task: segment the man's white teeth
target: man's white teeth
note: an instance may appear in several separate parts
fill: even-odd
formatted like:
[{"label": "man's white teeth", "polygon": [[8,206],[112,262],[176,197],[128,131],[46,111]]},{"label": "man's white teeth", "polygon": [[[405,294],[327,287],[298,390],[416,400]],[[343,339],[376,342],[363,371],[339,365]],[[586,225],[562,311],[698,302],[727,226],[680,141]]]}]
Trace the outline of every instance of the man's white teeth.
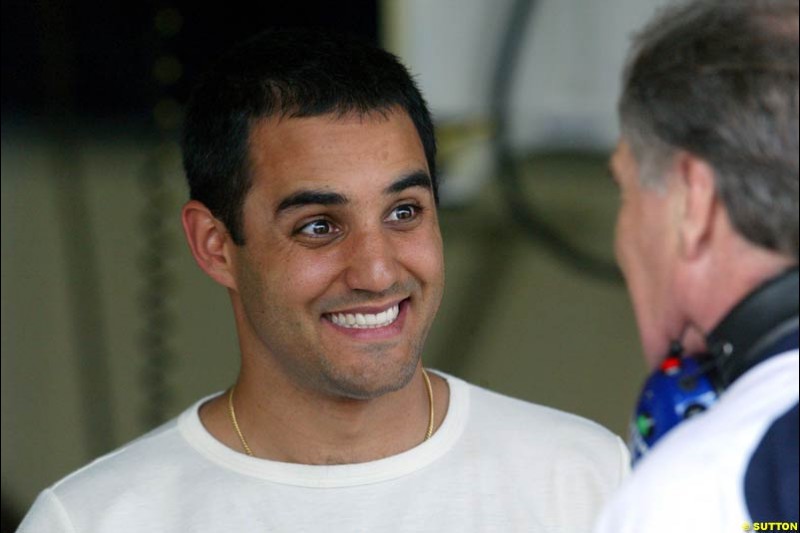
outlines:
[{"label": "man's white teeth", "polygon": [[354,313],[356,314],[335,313],[328,315],[333,323],[340,326],[348,328],[367,329],[385,327],[393,323],[397,318],[399,314],[399,303],[382,312],[375,314],[370,314]]}]

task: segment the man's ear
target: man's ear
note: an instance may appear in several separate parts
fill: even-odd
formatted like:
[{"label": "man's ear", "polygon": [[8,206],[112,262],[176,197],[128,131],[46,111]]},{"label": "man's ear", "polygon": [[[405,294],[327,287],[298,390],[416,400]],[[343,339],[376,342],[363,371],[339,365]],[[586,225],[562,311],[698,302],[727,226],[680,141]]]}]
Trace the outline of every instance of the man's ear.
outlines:
[{"label": "man's ear", "polygon": [[715,174],[713,168],[704,160],[686,151],[678,155],[676,163],[683,201],[680,225],[680,243],[682,256],[688,259],[696,259],[709,246],[714,230],[714,219],[717,211],[720,207],[719,199],[715,186]]},{"label": "man's ear", "polygon": [[234,274],[232,247],[236,246],[223,223],[215,217],[203,203],[195,200],[191,200],[184,205],[181,214],[181,219],[185,235],[193,256],[200,268],[213,279],[222,285],[230,289],[236,289],[236,278]]}]

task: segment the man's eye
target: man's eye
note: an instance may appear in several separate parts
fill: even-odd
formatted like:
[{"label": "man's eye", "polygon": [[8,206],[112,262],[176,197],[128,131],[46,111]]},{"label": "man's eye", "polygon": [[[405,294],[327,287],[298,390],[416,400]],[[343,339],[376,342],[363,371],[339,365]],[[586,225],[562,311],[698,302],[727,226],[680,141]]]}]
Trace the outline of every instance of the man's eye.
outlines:
[{"label": "man's eye", "polygon": [[317,219],[301,227],[296,233],[313,237],[322,237],[331,235],[336,233],[337,231],[336,227],[331,222],[321,219]]},{"label": "man's eye", "polygon": [[418,216],[421,210],[420,207],[408,204],[404,204],[393,209],[386,220],[392,222],[399,221],[399,222],[411,220]]}]

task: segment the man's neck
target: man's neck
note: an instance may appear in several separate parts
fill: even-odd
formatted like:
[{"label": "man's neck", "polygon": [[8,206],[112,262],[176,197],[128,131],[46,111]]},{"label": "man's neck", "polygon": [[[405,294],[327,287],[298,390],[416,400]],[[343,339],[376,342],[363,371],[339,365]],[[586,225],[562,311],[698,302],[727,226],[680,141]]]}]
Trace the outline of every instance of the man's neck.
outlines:
[{"label": "man's neck", "polygon": [[[275,379],[242,372],[236,384],[234,402],[235,415],[245,439],[255,456],[276,461],[311,465],[360,463],[377,460],[409,450],[423,442],[429,421],[429,405],[427,389],[419,366],[410,382],[401,389],[370,400],[357,400],[319,394]],[[228,395],[224,394],[205,404],[200,411],[201,421],[213,436],[232,449],[243,452],[243,446],[233,427],[228,408]],[[430,373],[433,390],[435,419],[434,428],[442,423],[449,401],[449,392],[446,381]]]},{"label": "man's neck", "polygon": [[795,260],[769,250],[754,246],[741,238],[732,239],[727,246],[715,252],[700,274],[693,277],[693,285],[684,292],[690,296],[687,306],[694,325],[706,335],[743,299],[760,285],[796,264]]}]

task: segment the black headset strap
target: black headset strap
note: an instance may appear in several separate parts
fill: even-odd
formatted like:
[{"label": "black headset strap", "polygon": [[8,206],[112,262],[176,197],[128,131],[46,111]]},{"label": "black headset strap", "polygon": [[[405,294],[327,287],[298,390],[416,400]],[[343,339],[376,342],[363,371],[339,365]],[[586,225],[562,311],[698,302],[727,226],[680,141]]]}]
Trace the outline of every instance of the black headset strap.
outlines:
[{"label": "black headset strap", "polygon": [[707,342],[716,370],[717,378],[723,390],[749,369],[775,354],[769,349],[798,328],[798,268],[794,267],[780,275],[767,281],[735,306],[728,314],[708,335]]}]

